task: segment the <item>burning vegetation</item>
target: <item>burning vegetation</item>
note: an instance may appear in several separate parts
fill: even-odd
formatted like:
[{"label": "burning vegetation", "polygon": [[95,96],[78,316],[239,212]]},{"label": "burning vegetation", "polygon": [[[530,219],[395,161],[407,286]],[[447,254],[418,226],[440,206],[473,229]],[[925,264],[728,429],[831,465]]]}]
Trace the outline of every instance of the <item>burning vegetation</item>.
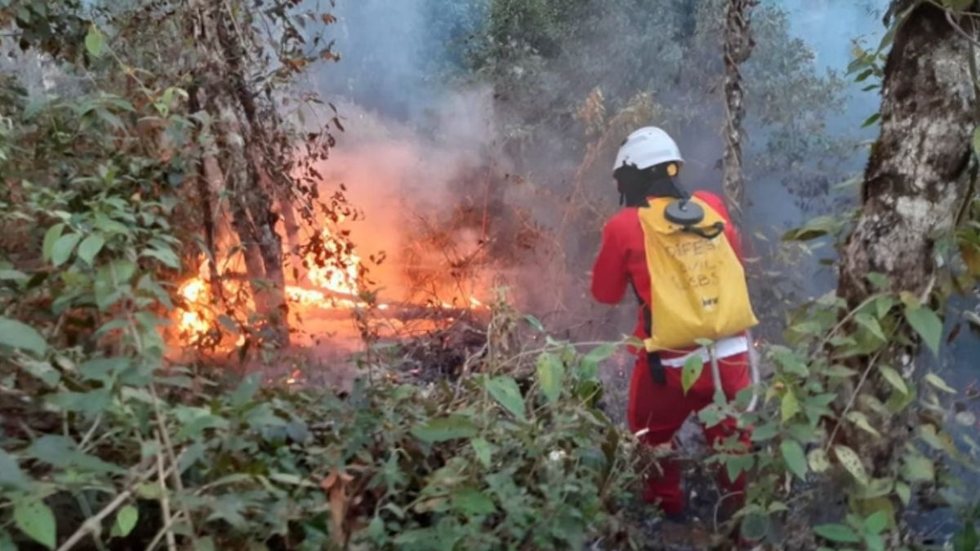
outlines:
[{"label": "burning vegetation", "polygon": [[[972,490],[978,465],[975,376],[939,370],[974,359],[950,346],[971,333],[947,304],[976,298],[977,270],[961,270],[980,255],[976,70],[972,65],[980,27],[976,2],[892,2],[877,51],[855,47],[854,78],[870,91],[876,112],[864,125],[881,133],[870,158],[826,122],[858,128],[839,104],[843,80],[824,76],[778,2],[607,0],[363,0],[333,3],[290,0],[0,0],[0,449],[0,548],[34,549],[409,549],[670,549],[655,509],[636,500],[638,483],[667,459],[748,478],[745,507],[730,517],[721,513],[727,497],[705,487],[692,503],[708,532],[695,549],[747,540],[772,549],[815,549],[840,544],[878,550],[943,541],[972,550],[980,517]],[[837,258],[821,259],[770,254],[749,265],[771,337],[760,344],[770,371],[753,392],[700,409],[697,421],[755,427],[751,448],[730,441],[696,456],[671,445],[643,446],[621,423],[633,358],[622,335],[635,321],[635,309],[598,307],[589,296],[589,271],[604,222],[617,207],[608,164],[630,129],[650,124],[678,130],[690,189],[727,181],[751,247],[791,226],[825,204],[850,206],[785,234],[785,240],[840,239]],[[833,183],[848,170],[847,155],[866,168],[859,194]],[[815,265],[836,265],[834,284],[812,294]],[[940,526],[914,526],[933,503],[946,511]],[[685,360],[680,379],[695,383],[706,366]],[[352,102],[338,108],[307,88]]]},{"label": "burning vegetation", "polygon": [[[424,201],[414,205],[411,197],[392,198],[406,207],[390,213],[387,219],[375,220],[361,212],[309,218],[298,231],[287,231],[286,223],[277,225],[287,275],[282,309],[293,346],[307,347],[327,342],[343,345],[358,341],[366,332],[383,339],[407,338],[449,329],[462,318],[472,320],[485,319],[494,285],[503,283],[497,276],[525,262],[540,243],[541,231],[531,223],[528,213],[507,207],[503,194],[509,178],[487,167],[463,167],[454,172],[450,186],[456,197],[455,204],[426,209]],[[220,240],[229,258],[212,268],[208,254],[199,256],[197,273],[178,284],[179,306],[174,312],[170,343],[175,348],[223,354],[262,343],[263,335],[254,317],[255,302],[242,247],[228,232]],[[360,183],[324,179],[316,184],[323,189],[334,186],[341,192]],[[341,167],[333,172],[351,175]]]}]

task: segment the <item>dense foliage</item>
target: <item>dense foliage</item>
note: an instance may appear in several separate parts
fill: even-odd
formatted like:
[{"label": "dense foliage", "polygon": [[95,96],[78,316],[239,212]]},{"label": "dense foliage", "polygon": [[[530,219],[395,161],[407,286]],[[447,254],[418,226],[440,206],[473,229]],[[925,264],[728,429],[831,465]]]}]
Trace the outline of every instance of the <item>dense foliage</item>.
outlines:
[{"label": "dense foliage", "polygon": [[[227,120],[228,111],[195,101],[203,86],[193,69],[171,80],[129,64],[161,62],[151,52],[130,48],[131,30],[147,13],[122,8],[98,12],[114,25],[89,19],[79,5],[49,13],[41,3],[23,2],[3,9],[15,15],[25,48],[42,50],[62,63],[45,62],[42,89],[29,94],[13,75],[3,75],[0,145],[2,252],[0,259],[0,402],[4,414],[0,435],[0,542],[6,549],[34,542],[48,548],[192,546],[202,549],[264,544],[273,548],[343,547],[452,549],[460,542],[562,549],[599,537],[629,540],[615,515],[631,477],[623,435],[598,408],[597,365],[612,348],[581,358],[571,346],[553,341],[538,350],[491,355],[471,367],[477,373],[450,385],[398,384],[386,372],[367,378],[346,395],[273,386],[262,391],[258,374],[236,384],[234,372],[176,365],[167,359],[164,329],[172,322],[177,278],[201,250],[214,253],[195,180],[205,179],[209,157],[219,150],[237,156],[251,141],[274,135],[290,148],[291,127],[280,119],[261,128]],[[224,329],[264,342],[261,317],[231,321]],[[64,18],[85,32],[54,37],[46,29]],[[238,209],[230,192],[250,194],[248,178],[215,195]],[[493,326],[513,327],[505,311],[498,310]],[[324,207],[325,212],[344,212],[342,196]],[[282,11],[283,22],[308,16],[306,11]],[[274,71],[263,80],[288,82],[289,72]],[[506,336],[494,333],[489,344],[505,349]],[[217,62],[208,66],[241,77],[233,68]],[[303,66],[284,46],[284,60]],[[222,91],[212,90],[207,102],[220,101]]]},{"label": "dense foliage", "polygon": [[[339,59],[324,31],[337,21],[320,3],[277,0],[82,2],[0,0],[1,43],[23,66],[0,77],[0,549],[23,547],[340,549],[631,548],[650,542],[632,484],[650,465],[603,409],[599,367],[616,349],[616,343],[580,345],[549,338],[537,318],[517,316],[504,301],[494,304],[481,350],[465,356],[458,371],[427,384],[396,368],[400,346],[382,347],[368,331],[357,381],[349,391],[293,387],[205,362],[176,362],[167,353],[179,282],[203,264],[214,279],[243,275],[220,270],[234,259],[244,264],[245,295],[217,300],[213,344],[239,339],[240,360],[260,348],[268,360],[285,363],[283,282],[301,251],[336,265],[338,254],[318,233],[301,243],[297,227],[357,214],[342,193],[320,198],[313,160],[324,161],[342,125],[333,108],[304,89],[311,67]],[[980,507],[959,478],[977,471],[980,445],[956,426],[975,426],[976,419],[930,361],[943,346],[945,305],[949,297],[974,291],[979,246],[976,191],[971,187],[952,235],[935,236],[938,275],[926,293],[912,294],[878,273],[865,274],[869,297],[855,305],[833,293],[797,306],[784,325],[775,306],[766,322],[786,331],[765,353],[773,372],[763,386],[760,410],[744,413],[749,391],[734,404],[718,402],[698,414],[710,426],[730,414],[754,429],[755,448],[746,455],[727,442],[710,459],[719,468],[752,474],[746,507],[717,531],[738,530],[745,539],[784,548],[892,549],[917,543],[908,511],[933,504],[953,509],[962,519],[950,544],[958,551],[976,550]],[[692,153],[687,174],[710,180],[720,121],[714,85],[721,77],[721,0],[679,2],[499,0],[425,4],[434,29],[454,45],[453,54],[432,60],[427,72],[492,86],[502,137],[500,151],[527,180],[509,200],[545,195],[535,219],[551,228],[557,248],[541,297],[565,299],[567,277],[576,293],[600,223],[611,209],[607,159],[628,128],[652,121],[674,130]],[[747,153],[749,180],[775,186],[789,177],[804,209],[825,197],[846,140],[827,136],[823,121],[840,100],[840,80],[816,74],[806,47],[788,36],[786,14],[762,5],[752,18],[758,45],[745,69],[751,128],[759,130]],[[857,210],[818,218],[786,235],[787,241],[841,240],[852,230]],[[874,51],[860,52],[851,70],[857,80],[876,87],[894,32]],[[783,306],[791,286],[767,259],[754,274],[766,288],[759,304]],[[370,97],[383,78],[366,65],[350,69],[357,94]],[[970,23],[969,2],[942,1],[944,18]],[[380,5],[366,2],[351,17],[372,19]],[[382,56],[385,50],[357,37],[352,45]],[[976,167],[980,137],[965,165]],[[686,381],[704,367],[688,362]]]}]

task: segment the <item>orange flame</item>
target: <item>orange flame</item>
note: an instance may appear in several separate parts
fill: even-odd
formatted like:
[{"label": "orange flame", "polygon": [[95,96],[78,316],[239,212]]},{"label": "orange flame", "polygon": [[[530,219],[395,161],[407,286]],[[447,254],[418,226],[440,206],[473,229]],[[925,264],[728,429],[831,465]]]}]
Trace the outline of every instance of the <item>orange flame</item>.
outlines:
[{"label": "orange flame", "polygon": [[[328,229],[322,229],[321,234],[325,251],[332,262],[328,265],[318,265],[314,253],[308,254],[305,259],[306,272],[302,284],[286,285],[285,293],[291,312],[307,312],[315,310],[351,309],[367,305],[361,299],[360,274],[362,260],[356,252],[346,249]],[[211,285],[206,267],[206,260],[202,259],[198,276],[188,279],[179,287],[178,292],[185,304],[176,313],[176,325],[183,344],[198,344],[216,326],[217,316],[213,310],[213,301]],[[474,297],[447,302],[441,301],[417,305],[429,308],[450,310],[462,308],[479,309],[485,308],[484,304]],[[221,282],[223,292],[228,296],[234,296],[242,284],[239,280],[229,278]],[[382,311],[390,310],[391,305],[382,303],[375,306]],[[238,344],[243,342],[244,336],[239,336]]]}]

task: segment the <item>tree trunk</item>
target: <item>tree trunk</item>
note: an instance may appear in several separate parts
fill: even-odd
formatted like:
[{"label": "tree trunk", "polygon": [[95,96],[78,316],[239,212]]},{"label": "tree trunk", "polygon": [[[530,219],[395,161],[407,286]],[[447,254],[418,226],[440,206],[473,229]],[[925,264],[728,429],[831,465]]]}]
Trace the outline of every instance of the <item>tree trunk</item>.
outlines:
[{"label": "tree trunk", "polygon": [[724,86],[726,105],[726,118],[724,131],[725,147],[723,159],[723,190],[729,205],[732,216],[739,218],[743,208],[744,186],[741,143],[743,136],[742,123],[745,114],[744,95],[740,65],[748,59],[754,45],[750,31],[749,18],[751,8],[756,4],[756,0],[729,0],[726,12],[724,55],[725,75]]},{"label": "tree trunk", "polygon": [[881,132],[867,166],[864,179],[861,214],[845,245],[839,275],[839,294],[854,307],[872,293],[865,276],[875,271],[890,278],[894,291],[907,291],[917,295],[925,294],[931,286],[936,268],[933,243],[936,236],[949,233],[956,221],[956,214],[968,191],[968,174],[976,99],[970,67],[971,44],[947,22],[944,11],[928,4],[922,4],[911,13],[898,31],[886,63],[881,110]]},{"label": "tree trunk", "polygon": [[[208,109],[213,118],[220,121],[221,129],[217,134],[221,153],[219,169],[231,194],[229,198],[231,222],[242,248],[257,313],[267,321],[278,346],[288,345],[288,305],[286,301],[282,243],[275,229],[277,219],[268,187],[268,175],[260,161],[264,135],[256,102],[257,92],[251,88],[245,72],[248,55],[241,32],[228,5],[193,0],[192,5],[198,16],[191,20],[191,35],[195,37],[203,59],[209,59],[212,66],[202,66],[197,80],[208,99]],[[214,78],[215,73],[222,75],[221,79]]]},{"label": "tree trunk", "polygon": [[[957,212],[969,194],[971,174],[969,170],[976,98],[971,73],[971,43],[951,25],[942,9],[923,3],[914,8],[899,27],[885,65],[881,110],[881,131],[865,170],[860,211],[856,224],[843,248],[839,272],[838,295],[855,309],[877,290],[867,279],[871,272],[887,276],[891,293],[906,292],[926,299],[931,293],[938,268],[935,256],[935,239],[950,235],[957,221]],[[887,417],[879,417],[876,427],[883,437],[872,438],[842,430],[843,439],[860,455],[873,478],[886,477],[893,473],[911,434],[907,428],[914,410],[907,407]],[[913,351],[893,337],[880,358],[887,358],[909,376],[914,372]],[[893,392],[877,371],[869,371],[868,383],[851,391],[885,403]],[[871,369],[878,358],[856,357],[849,360],[858,369]],[[894,7],[904,8],[904,0]]]}]

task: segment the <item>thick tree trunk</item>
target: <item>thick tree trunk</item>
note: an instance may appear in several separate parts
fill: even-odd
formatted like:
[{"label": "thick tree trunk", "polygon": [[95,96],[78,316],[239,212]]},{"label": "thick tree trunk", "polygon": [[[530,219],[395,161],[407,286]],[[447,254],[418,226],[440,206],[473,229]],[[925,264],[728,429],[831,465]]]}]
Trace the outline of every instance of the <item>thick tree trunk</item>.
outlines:
[{"label": "thick tree trunk", "polygon": [[[906,292],[925,298],[931,291],[936,278],[935,240],[953,231],[959,209],[969,192],[971,147],[976,99],[971,72],[971,42],[952,26],[943,10],[925,3],[917,5],[900,27],[885,66],[881,110],[881,131],[866,167],[859,218],[843,249],[839,274],[838,294],[854,309],[876,291],[867,279],[870,272],[888,276],[892,292]],[[899,413],[877,419],[875,427],[884,436],[875,439],[843,429],[839,435],[856,450],[873,477],[886,477],[895,469],[910,434],[907,428],[913,410],[907,407]],[[874,370],[864,386],[852,390],[886,403],[892,393],[890,385]],[[914,353],[894,340],[884,355],[909,374],[915,365],[907,361]],[[877,358],[859,357],[849,360],[858,368],[870,369]],[[906,1],[896,3],[895,7],[904,8]]]},{"label": "thick tree trunk", "polygon": [[934,238],[953,229],[958,209],[968,191],[968,168],[976,100],[970,68],[970,42],[950,25],[943,11],[924,2],[912,12],[898,31],[886,64],[881,111],[881,131],[865,172],[861,214],[844,248],[839,281],[839,294],[855,306],[871,293],[866,277],[871,271],[890,277],[894,290],[922,294],[929,289],[935,271]]}]

